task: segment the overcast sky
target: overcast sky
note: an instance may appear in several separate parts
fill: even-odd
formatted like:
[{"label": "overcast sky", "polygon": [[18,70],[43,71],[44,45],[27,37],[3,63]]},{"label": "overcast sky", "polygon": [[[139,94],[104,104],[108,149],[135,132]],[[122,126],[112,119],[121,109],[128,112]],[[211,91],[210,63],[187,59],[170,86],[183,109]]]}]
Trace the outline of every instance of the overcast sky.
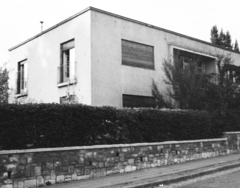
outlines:
[{"label": "overcast sky", "polygon": [[229,30],[233,43],[237,38],[240,43],[240,0],[0,0],[0,63],[8,61],[9,57],[8,49],[29,38],[39,33],[41,29],[40,21],[44,21],[44,30],[50,27],[84,9],[91,6],[117,14],[154,25],[203,40],[210,42],[210,30],[213,25],[217,25],[219,30],[222,28],[225,31]]}]

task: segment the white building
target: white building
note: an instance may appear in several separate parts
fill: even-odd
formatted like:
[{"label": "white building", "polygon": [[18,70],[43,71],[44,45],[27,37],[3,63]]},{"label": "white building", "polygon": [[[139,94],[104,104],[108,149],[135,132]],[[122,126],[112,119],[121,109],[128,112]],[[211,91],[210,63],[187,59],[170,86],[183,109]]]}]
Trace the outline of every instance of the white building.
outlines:
[{"label": "white building", "polygon": [[164,91],[166,87],[163,81],[164,74],[162,68],[163,59],[169,59],[176,49],[184,56],[190,57],[196,54],[205,61],[198,67],[200,71],[212,72],[216,71],[215,59],[217,54],[230,54],[236,65],[240,63],[240,54],[230,50],[223,49],[207,42],[141,22],[91,7],[90,7],[63,21],[27,40],[9,49],[10,53],[10,66],[11,70],[10,77],[10,87],[14,89],[8,101],[12,102],[21,99],[33,99],[38,101],[59,103],[61,98],[65,97],[67,92],[73,92],[81,103],[96,106],[108,105],[120,107],[127,106],[137,106],[140,104],[144,106],[151,106],[153,101],[151,94],[151,83],[153,79],[157,82],[160,90]]}]

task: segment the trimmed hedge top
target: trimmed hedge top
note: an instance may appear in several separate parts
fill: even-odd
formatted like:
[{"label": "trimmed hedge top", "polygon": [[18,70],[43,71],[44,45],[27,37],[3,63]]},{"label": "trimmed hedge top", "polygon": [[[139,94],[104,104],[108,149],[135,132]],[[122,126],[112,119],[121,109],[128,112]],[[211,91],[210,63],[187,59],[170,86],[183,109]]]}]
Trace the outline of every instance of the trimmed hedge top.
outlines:
[{"label": "trimmed hedge top", "polygon": [[150,109],[118,109],[111,107],[97,107],[74,104],[69,105],[49,104],[27,104],[23,105],[11,104],[0,105],[0,150],[16,149],[37,148],[62,147],[73,146],[80,146],[104,144],[119,144],[130,143],[157,142],[173,140],[186,140],[212,138],[221,136],[211,130],[211,117],[207,112],[201,111],[177,111]]}]

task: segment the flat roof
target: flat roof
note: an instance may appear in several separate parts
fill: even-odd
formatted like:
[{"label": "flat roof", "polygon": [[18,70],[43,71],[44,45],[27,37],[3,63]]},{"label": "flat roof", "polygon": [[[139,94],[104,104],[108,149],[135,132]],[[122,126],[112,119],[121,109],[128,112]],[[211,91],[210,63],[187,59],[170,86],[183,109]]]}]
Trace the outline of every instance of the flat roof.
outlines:
[{"label": "flat roof", "polygon": [[67,22],[81,15],[90,10],[92,10],[101,13],[111,16],[128,21],[138,24],[142,25],[159,30],[172,34],[182,37],[192,40],[209,45],[217,48],[232,52],[239,54],[240,54],[240,52],[236,52],[236,51],[224,48],[202,40],[192,37],[182,34],[169,30],[156,26],[143,22],[129,18],[119,15],[109,12],[99,9],[89,6],[89,7],[68,18],[49,28],[32,37],[13,47],[8,50],[11,51],[15,49],[40,36],[50,31]]}]

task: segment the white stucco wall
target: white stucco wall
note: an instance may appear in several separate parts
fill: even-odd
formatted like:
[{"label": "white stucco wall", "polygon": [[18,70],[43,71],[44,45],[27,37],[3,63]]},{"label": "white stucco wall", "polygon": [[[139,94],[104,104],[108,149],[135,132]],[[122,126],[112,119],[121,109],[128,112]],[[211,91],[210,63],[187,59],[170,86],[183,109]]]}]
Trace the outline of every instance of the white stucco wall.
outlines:
[{"label": "white stucco wall", "polygon": [[[181,48],[199,53],[208,56],[214,57],[218,54],[230,54],[236,65],[240,65],[240,54],[227,51],[193,39],[159,29],[155,27],[126,19],[112,14],[104,13],[95,9],[91,9],[86,11],[82,14],[66,22],[30,41],[10,51],[10,86],[13,90],[9,100],[11,102],[15,101],[16,79],[16,75],[18,62],[27,59],[28,69],[28,94],[27,98],[48,103],[49,102],[55,102],[59,103],[59,98],[66,95],[67,87],[58,88],[57,83],[58,79],[57,68],[60,64],[60,44],[72,39],[75,39],[76,61],[76,70],[77,84],[70,86],[70,91],[74,91],[80,103],[97,106],[108,105],[122,107],[122,94],[138,95],[143,96],[151,96],[151,83],[153,78],[156,81],[160,90],[166,92],[166,86],[163,81],[164,75],[162,68],[163,59],[170,59],[173,47]],[[154,47],[154,70],[134,67],[122,65],[122,49],[121,40],[123,39],[149,45]],[[211,71],[215,67],[211,66]]]},{"label": "white stucco wall", "polygon": [[90,13],[89,11],[55,28],[11,51],[10,52],[10,86],[13,90],[9,100],[12,102],[14,101],[16,86],[16,75],[18,62],[24,59],[27,59],[28,67],[28,94],[27,98],[45,102],[54,102],[59,103],[59,97],[66,95],[66,91],[67,87],[57,88],[58,77],[57,69],[60,64],[60,56],[61,52],[60,48],[60,44],[71,39],[75,39],[76,61],[76,70],[77,84],[73,86],[70,86],[70,91],[74,91],[78,97],[79,101],[85,104],[91,104],[91,62],[90,55],[91,57],[90,44]]},{"label": "white stucco wall", "polygon": [[[92,105],[110,105],[122,107],[122,94],[127,94],[147,96],[151,96],[151,83],[153,78],[158,84],[158,86],[161,91],[166,91],[166,86],[163,81],[164,75],[162,68],[163,59],[168,59],[171,55],[173,46],[197,52],[204,55],[215,57],[217,53],[225,55],[230,54],[236,65],[240,65],[240,55],[236,53],[232,53],[210,45],[173,34],[154,28],[123,19],[96,11],[92,11],[91,41],[92,45],[92,68],[91,72],[92,76]],[[151,70],[147,69],[128,66],[122,64],[121,39],[125,39],[131,41],[154,46],[154,54],[155,70]]]}]

